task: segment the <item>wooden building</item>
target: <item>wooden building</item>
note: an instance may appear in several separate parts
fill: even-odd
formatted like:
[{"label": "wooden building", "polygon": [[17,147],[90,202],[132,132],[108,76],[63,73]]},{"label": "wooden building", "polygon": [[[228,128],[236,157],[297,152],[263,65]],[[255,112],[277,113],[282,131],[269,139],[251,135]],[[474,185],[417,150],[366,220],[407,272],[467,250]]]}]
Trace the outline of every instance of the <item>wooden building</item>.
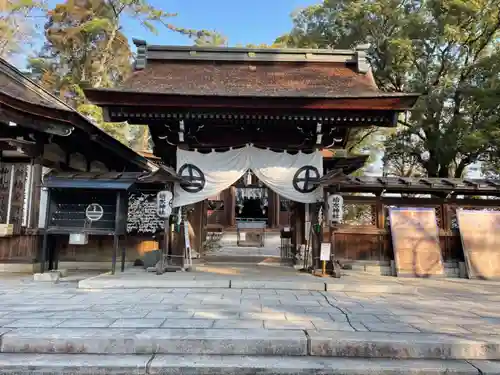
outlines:
[{"label": "wooden building", "polygon": [[[176,167],[176,149],[206,151],[215,150],[226,150],[250,144],[263,149],[284,150],[290,153],[326,149],[344,149],[352,128],[374,126],[395,127],[399,113],[410,109],[418,98],[417,94],[389,93],[381,92],[377,87],[366,59],[364,46],[353,50],[266,49],[161,46],[148,45],[145,41],[135,40],[137,48],[137,59],[132,77],[115,89],[86,89],[86,95],[94,103],[102,107],[108,121],[124,121],[148,126],[154,142],[154,155],[161,158],[165,164]],[[254,194],[262,204],[249,215],[267,221],[268,228],[278,228],[290,223],[289,203],[263,185],[249,173],[230,187],[196,206],[198,211],[203,213],[204,219],[195,225],[200,231],[217,227],[224,230],[232,228],[244,212],[245,200],[241,196]],[[324,172],[337,168],[347,174],[363,165],[365,157],[335,156],[325,150]]]},{"label": "wooden building", "polygon": [[32,271],[39,260],[40,241],[39,218],[40,205],[44,204],[44,195],[41,189],[43,170],[55,170],[71,172],[91,172],[128,171],[132,172],[155,171],[158,166],[114,139],[56,97],[50,94],[11,65],[0,59],[0,259],[0,271]]}]

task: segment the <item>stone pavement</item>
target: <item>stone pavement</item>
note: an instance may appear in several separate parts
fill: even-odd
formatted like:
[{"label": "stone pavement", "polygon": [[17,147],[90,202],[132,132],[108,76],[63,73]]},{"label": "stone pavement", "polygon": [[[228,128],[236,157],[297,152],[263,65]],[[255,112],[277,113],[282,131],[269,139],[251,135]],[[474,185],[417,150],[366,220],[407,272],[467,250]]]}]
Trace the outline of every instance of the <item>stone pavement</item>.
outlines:
[{"label": "stone pavement", "polygon": [[[296,289],[269,289],[272,280],[260,281],[264,289],[227,287],[123,289],[77,289],[78,277],[56,284],[35,283],[26,277],[0,277],[0,374],[22,369],[28,362],[48,373],[127,373],[269,373],[376,374],[421,373],[500,374],[500,328],[500,297],[497,283],[466,280],[421,280],[384,277],[348,275],[340,279],[313,279],[328,283],[327,291]],[[203,276],[186,274],[178,277],[177,282],[197,277],[204,282]],[[292,276],[288,274],[277,281],[290,286]],[[241,276],[238,281],[258,285],[258,280],[252,281]],[[310,283],[309,277],[296,276],[300,283]],[[175,278],[171,273],[154,278]]]}]

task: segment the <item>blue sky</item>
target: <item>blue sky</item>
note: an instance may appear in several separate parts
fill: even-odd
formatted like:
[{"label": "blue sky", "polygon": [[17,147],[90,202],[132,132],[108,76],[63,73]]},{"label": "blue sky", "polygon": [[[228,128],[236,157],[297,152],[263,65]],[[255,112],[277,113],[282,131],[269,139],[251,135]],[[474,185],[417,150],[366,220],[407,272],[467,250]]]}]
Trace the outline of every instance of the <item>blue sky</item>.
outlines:
[{"label": "blue sky", "polygon": [[[171,19],[172,24],[181,27],[198,29],[215,30],[228,37],[230,45],[254,43],[272,43],[276,37],[290,30],[292,25],[290,14],[297,9],[321,2],[320,0],[253,0],[249,1],[233,0],[150,0],[150,4],[160,9],[173,13],[178,13],[177,17]],[[159,29],[159,35],[154,35],[132,19],[124,18],[123,22],[124,31],[127,36],[146,40],[151,44],[189,45],[193,43],[189,38],[167,30],[163,27]],[[49,6],[52,7],[64,0],[49,0]]]},{"label": "blue sky", "polygon": [[[318,2],[318,0],[252,0],[248,1],[236,0],[151,0],[151,4],[166,11],[178,13],[178,16],[172,19],[172,23],[181,27],[211,30],[215,30],[228,37],[230,45],[253,43],[272,43],[276,37],[290,30],[292,24],[290,14],[298,8],[307,6]],[[146,40],[152,44],[177,44],[182,45],[191,44],[189,39],[179,34],[162,30],[161,34],[157,36],[153,35],[136,22],[131,22],[127,20],[124,25],[126,35],[130,37],[137,37]]]}]

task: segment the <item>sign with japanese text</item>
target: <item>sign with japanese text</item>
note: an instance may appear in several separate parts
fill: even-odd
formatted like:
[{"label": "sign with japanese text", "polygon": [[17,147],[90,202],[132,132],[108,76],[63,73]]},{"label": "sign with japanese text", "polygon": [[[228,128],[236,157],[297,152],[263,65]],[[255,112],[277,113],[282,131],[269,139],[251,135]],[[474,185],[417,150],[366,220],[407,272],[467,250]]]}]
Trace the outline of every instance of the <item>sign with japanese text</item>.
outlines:
[{"label": "sign with japanese text", "polygon": [[344,212],[343,211],[343,198],[342,196],[337,194],[333,194],[328,197],[328,206],[329,218],[331,222],[336,223],[341,223],[343,219]]},{"label": "sign with japanese text", "polygon": [[321,243],[320,254],[320,260],[323,261],[330,261],[331,255],[331,243]]},{"label": "sign with japanese text", "polygon": [[396,266],[396,276],[424,277],[444,276],[444,268],[439,240],[439,233],[434,208],[389,208],[389,214],[391,233]]},{"label": "sign with japanese text", "polygon": [[500,212],[494,211],[462,210],[458,209],[456,213],[459,227],[467,270],[468,277],[482,279],[500,279]]}]

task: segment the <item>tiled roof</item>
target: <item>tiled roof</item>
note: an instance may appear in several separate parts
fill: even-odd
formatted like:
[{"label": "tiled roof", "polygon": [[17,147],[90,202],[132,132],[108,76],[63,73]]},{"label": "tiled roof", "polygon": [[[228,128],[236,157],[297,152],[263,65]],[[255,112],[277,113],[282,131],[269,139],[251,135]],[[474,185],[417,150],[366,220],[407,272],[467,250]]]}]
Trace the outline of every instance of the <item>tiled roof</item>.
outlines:
[{"label": "tiled roof", "polygon": [[359,73],[354,70],[354,66],[347,66],[343,63],[297,63],[283,62],[272,64],[267,62],[263,63],[206,61],[149,61],[144,69],[136,71],[129,80],[116,89],[148,93],[192,95],[231,96],[312,97],[342,97],[377,96],[381,94],[376,86],[371,73]]},{"label": "tiled roof", "polygon": [[286,49],[264,49],[182,46],[167,46],[147,45],[145,41],[133,40],[137,47],[136,71],[130,78],[116,89],[128,92],[153,93],[159,94],[216,96],[313,97],[331,98],[364,96],[369,97],[383,95],[377,87],[366,59],[366,45],[352,50]]},{"label": "tiled roof", "polygon": [[71,110],[63,103],[36,84],[27,78],[18,70],[4,60],[0,58],[0,92],[13,98],[29,103],[55,109],[69,111]]},{"label": "tiled roof", "polygon": [[357,177],[341,175],[334,181],[329,181],[329,184],[335,185],[339,192],[379,192],[384,191],[388,193],[399,193],[403,192],[412,193],[449,192],[448,193],[452,192],[456,195],[465,194],[485,194],[498,195],[500,192],[500,181],[496,180],[480,179],[470,179],[415,177],[406,178],[400,177],[387,177],[365,176]]}]

